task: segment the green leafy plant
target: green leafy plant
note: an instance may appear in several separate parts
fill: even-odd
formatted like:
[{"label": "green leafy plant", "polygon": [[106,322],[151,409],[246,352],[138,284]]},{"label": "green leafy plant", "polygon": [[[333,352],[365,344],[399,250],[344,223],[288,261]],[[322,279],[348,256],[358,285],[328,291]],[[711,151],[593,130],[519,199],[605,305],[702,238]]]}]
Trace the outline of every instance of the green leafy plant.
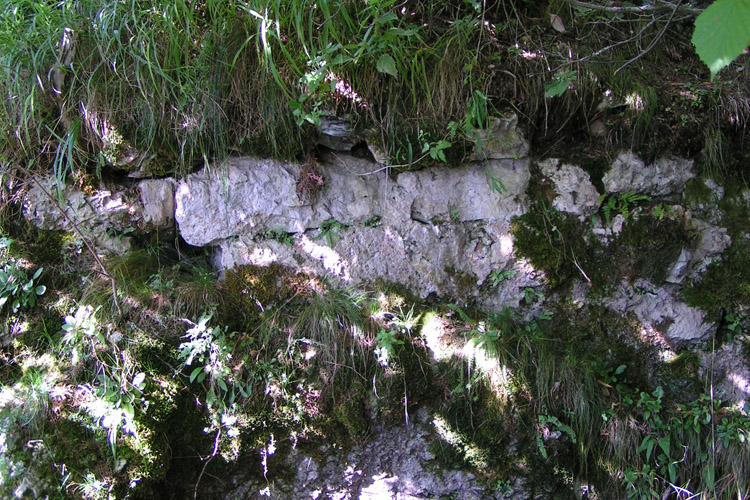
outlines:
[{"label": "green leafy plant", "polygon": [[508,191],[501,179],[497,178],[493,176],[488,167],[487,172],[488,181],[492,190],[496,192],[501,195],[502,195]]},{"label": "green leafy plant", "polygon": [[490,273],[489,278],[491,286],[495,288],[501,284],[502,282],[512,278],[518,273],[514,270],[495,270]]},{"label": "green leafy plant", "polygon": [[106,344],[106,340],[103,334],[98,327],[98,321],[96,315],[101,307],[94,308],[89,305],[81,305],[76,310],[74,314],[65,316],[62,328],[63,334],[62,343],[70,350],[71,362],[73,366],[95,354],[98,348]]},{"label": "green leafy plant", "polygon": [[[232,358],[230,341],[230,335],[221,327],[209,327],[208,324],[212,317],[211,315],[205,315],[193,327],[189,329],[184,337],[187,341],[180,344],[178,359],[182,360],[182,368],[192,367],[189,376],[190,383],[195,382],[201,384],[208,380],[207,403],[210,409],[224,407],[227,403],[224,398],[229,395],[232,372],[229,363]],[[233,400],[233,393],[229,399]]]},{"label": "green leafy plant", "polygon": [[451,143],[443,138],[436,141],[431,141],[428,133],[424,131],[419,131],[419,140],[422,145],[421,154],[429,154],[430,158],[445,163],[447,160],[444,151],[451,147]]},{"label": "green leafy plant", "polygon": [[[536,435],[536,443],[539,451],[543,458],[548,459],[548,453],[544,441],[546,436],[555,431],[567,434],[573,443],[577,442],[576,434],[571,427],[563,423],[556,417],[552,415],[541,414],[537,416],[538,426],[538,431]],[[550,432],[550,426],[552,429]]]},{"label": "green leafy plant", "polygon": [[523,291],[524,295],[524,299],[527,304],[532,305],[532,304],[544,302],[545,296],[543,292],[534,288],[530,287],[526,287]]},{"label": "green leafy plant", "polygon": [[621,193],[601,195],[598,201],[600,205],[600,212],[604,215],[606,223],[609,224],[613,213],[620,213],[627,220],[633,207],[639,203],[651,201],[650,196],[637,194],[631,191]]},{"label": "green leafy plant", "polygon": [[377,215],[375,215],[362,222],[363,227],[374,228],[379,226],[382,224],[382,220],[381,216]]},{"label": "green leafy plant", "polygon": [[0,308],[11,299],[11,309],[13,313],[17,313],[20,308],[33,307],[36,303],[36,297],[44,294],[47,289],[44,285],[35,285],[34,281],[39,278],[44,268],[39,268],[30,279],[24,271],[13,262],[0,270]]},{"label": "green leafy plant", "polygon": [[566,70],[566,71],[554,74],[554,81],[546,85],[545,86],[545,96],[547,98],[560,96],[566,92],[571,84],[577,79],[577,71]]},{"label": "green leafy plant", "polygon": [[4,237],[0,239],[0,251],[4,252],[0,260],[0,308],[4,306],[6,303],[10,303],[11,311],[15,314],[22,308],[33,307],[36,303],[36,297],[44,294],[47,288],[43,285],[35,284],[43,272],[43,268],[38,268],[29,279],[26,270],[21,267],[19,262],[7,255],[8,249],[13,242],[11,239]]},{"label": "green leafy plant", "polygon": [[282,228],[272,228],[274,229],[269,229],[260,233],[260,237],[263,239],[268,239],[276,241],[286,246],[291,247],[294,245],[295,237],[293,233],[288,233]]},{"label": "green leafy plant", "polygon": [[468,100],[466,111],[463,117],[460,121],[450,121],[447,126],[449,139],[452,141],[463,138],[471,140],[476,144],[478,152],[482,153],[482,131],[488,128],[490,124],[491,110],[491,104],[489,98],[479,90],[475,89],[471,94]]},{"label": "green leafy plant", "polygon": [[114,463],[117,468],[117,442],[119,430],[137,437],[135,416],[137,406],[142,406],[145,410],[149,403],[143,394],[146,376],[144,372],[137,372],[131,377],[127,369],[115,369],[106,370],[97,376],[98,384],[96,390],[98,399],[87,404],[88,410],[107,431],[108,440]]},{"label": "green leafy plant", "polygon": [[335,243],[340,236],[340,231],[346,230],[349,226],[345,224],[341,223],[334,219],[331,219],[320,223],[320,234],[312,240],[318,240],[325,237],[326,244],[332,248]]},{"label": "green leafy plant", "polygon": [[389,362],[394,358],[397,346],[403,345],[403,341],[397,338],[398,330],[381,328],[375,339],[375,353],[379,363],[384,367],[388,366]]},{"label": "green leafy plant", "polygon": [[488,327],[487,322],[481,321],[468,333],[471,337],[465,346],[465,350],[470,356],[478,350],[484,351],[488,357],[497,357],[499,353],[499,346],[498,342],[501,336],[501,332],[497,330]]},{"label": "green leafy plant", "polygon": [[663,220],[667,217],[673,216],[674,212],[671,206],[660,203],[653,207],[653,216],[659,221]]},{"label": "green leafy plant", "polygon": [[742,314],[729,314],[725,316],[726,326],[730,333],[727,339],[728,342],[732,342],[737,335],[742,335],[745,325],[745,316]]}]

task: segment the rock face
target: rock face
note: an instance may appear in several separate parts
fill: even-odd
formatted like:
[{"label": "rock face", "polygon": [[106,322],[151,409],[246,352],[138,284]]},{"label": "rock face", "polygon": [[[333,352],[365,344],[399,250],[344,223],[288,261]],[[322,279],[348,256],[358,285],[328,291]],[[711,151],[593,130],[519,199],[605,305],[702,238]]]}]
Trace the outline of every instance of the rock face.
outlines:
[{"label": "rock face", "polygon": [[[324,444],[311,455],[293,449],[281,463],[275,464],[272,456],[267,458],[267,478],[248,479],[246,473],[227,479],[228,488],[217,497],[229,500],[327,498],[346,500],[400,500],[432,498],[460,498],[466,500],[495,499],[520,500],[532,497],[524,491],[524,479],[517,478],[510,482],[508,488],[501,492],[482,484],[470,473],[436,467],[430,447],[432,441],[437,439],[426,411],[422,409],[408,428],[402,425],[376,428],[365,446],[355,447],[345,456]],[[274,475],[275,468],[297,473]]]},{"label": "rock face", "polygon": [[552,181],[555,187],[556,196],[553,201],[553,206],[562,212],[573,214],[578,216],[582,219],[596,212],[599,207],[599,194],[585,171],[577,166],[564,164],[558,159],[549,159],[538,163],[539,167],[544,175]]},{"label": "rock face", "polygon": [[477,130],[468,138],[475,141],[475,152],[470,159],[477,161],[488,159],[514,159],[525,157],[529,152],[527,144],[518,127],[518,120],[517,115],[511,114],[502,118],[498,117],[492,119],[488,129]]},{"label": "rock face", "polygon": [[72,221],[86,238],[91,239],[94,246],[98,251],[113,253],[124,253],[130,249],[130,238],[124,235],[136,229],[147,231],[168,229],[174,227],[174,192],[172,179],[140,181],[135,190],[122,188],[101,188],[92,196],[66,185],[59,194],[53,177],[33,183],[26,196],[23,207],[25,217],[41,229],[73,231]]},{"label": "rock face", "polygon": [[[446,295],[470,294],[494,270],[514,265],[512,240],[509,233],[511,219],[527,210],[526,188],[529,177],[528,160],[494,160],[453,169],[437,168],[400,174],[395,181],[382,173],[374,175],[371,162],[336,154],[325,165],[326,184],[313,203],[307,203],[295,192],[300,166],[264,160],[234,159],[221,168],[188,176],[178,183],[176,191],[176,219],[183,237],[191,246],[216,245],[219,249],[216,263],[223,269],[249,264],[262,265],[276,262],[332,275],[345,284],[360,284],[378,279],[404,284],[423,297],[432,293]],[[288,246],[268,238],[270,232],[292,234],[294,243]],[[520,290],[509,301],[520,300]]]},{"label": "rock face", "polygon": [[619,155],[609,170],[604,176],[603,180],[606,192],[613,193],[621,193],[629,191],[639,194],[643,194],[658,197],[664,197],[681,193],[686,183],[695,175],[692,171],[693,164],[691,160],[668,157],[662,158],[647,166],[638,156],[631,152],[626,152]]},{"label": "rock face", "polygon": [[[24,204],[25,216],[42,229],[72,230],[71,219],[101,252],[125,252],[129,247],[128,231],[168,230],[176,225],[188,245],[214,247],[216,266],[223,271],[239,266],[277,263],[327,277],[340,286],[372,287],[379,280],[403,285],[424,299],[432,295],[460,304],[472,303],[490,310],[521,305],[527,288],[542,285],[542,274],[515,254],[511,222],[530,209],[526,193],[531,175],[527,149],[511,118],[495,125],[496,144],[488,140],[481,160],[455,168],[437,167],[390,176],[382,166],[343,152],[322,157],[318,170],[326,181],[317,192],[300,194],[297,187],[305,166],[265,159],[235,158],[181,179],[145,180],[128,188],[103,188],[91,196],[66,186],[58,203],[44,192],[55,193],[53,178],[31,185]],[[705,342],[717,329],[706,321],[704,313],[679,301],[679,286],[689,279],[698,279],[709,263],[732,243],[727,231],[718,225],[722,220],[718,202],[722,194],[717,186],[710,202],[703,208],[668,205],[669,213],[694,236],[667,270],[665,283],[621,283],[603,305],[621,314],[631,315],[646,328],[660,332],[671,346]],[[604,177],[606,192],[631,192],[666,198],[678,194],[692,176],[692,162],[668,157],[647,166],[633,153],[622,153]],[[537,162],[541,173],[554,187],[552,207],[588,224],[599,209],[599,195],[585,171],[555,158]],[[602,217],[594,217],[591,234],[610,245],[629,221],[652,209],[646,205],[630,212],[629,218],[617,213],[605,226]]]},{"label": "rock face", "polygon": [[607,307],[622,314],[633,313],[642,326],[663,331],[670,345],[675,345],[704,340],[716,331],[716,324],[705,323],[705,315],[700,309],[694,308],[676,300],[670,291],[661,287],[657,288],[652,284],[644,280],[639,280],[631,286],[624,285],[615,293],[612,299],[605,302]]}]

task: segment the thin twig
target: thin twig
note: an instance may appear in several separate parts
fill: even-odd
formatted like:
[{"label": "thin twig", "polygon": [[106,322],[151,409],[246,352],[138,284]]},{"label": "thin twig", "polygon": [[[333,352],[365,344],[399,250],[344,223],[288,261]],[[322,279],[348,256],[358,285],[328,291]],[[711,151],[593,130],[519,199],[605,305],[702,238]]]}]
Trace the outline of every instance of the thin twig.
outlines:
[{"label": "thin twig", "polygon": [[215,439],[214,446],[212,453],[206,460],[200,474],[199,475],[195,485],[193,498],[196,500],[197,498],[199,484],[204,473],[208,465],[213,458],[217,455],[218,451],[218,447],[221,433],[221,428],[217,432]]},{"label": "thin twig", "polygon": [[679,0],[678,4],[674,8],[670,16],[662,30],[658,34],[647,48],[639,54],[633,58],[629,60],[619,67],[613,74],[617,74],[621,70],[630,64],[634,62],[647,54],[658,42],[662,38],[673,19],[675,15],[683,0]]},{"label": "thin twig", "polygon": [[566,65],[583,62],[587,60],[598,56],[612,49],[621,45],[629,43],[641,37],[644,32],[653,24],[659,19],[655,18],[650,21],[645,27],[641,29],[638,33],[627,39],[607,46],[600,49],[594,52],[587,56],[574,60],[568,61]]},{"label": "thin twig", "polygon": [[103,263],[87,239],[82,233],[77,225],[67,214],[60,204],[44,187],[36,177],[22,167],[18,167],[27,174],[43,193],[58,209],[64,218],[71,226],[76,234],[83,242],[88,251],[94,258],[101,270],[101,274],[110,280],[113,294],[113,302],[120,318],[124,315],[117,299],[117,290],[114,277],[107,271]]}]

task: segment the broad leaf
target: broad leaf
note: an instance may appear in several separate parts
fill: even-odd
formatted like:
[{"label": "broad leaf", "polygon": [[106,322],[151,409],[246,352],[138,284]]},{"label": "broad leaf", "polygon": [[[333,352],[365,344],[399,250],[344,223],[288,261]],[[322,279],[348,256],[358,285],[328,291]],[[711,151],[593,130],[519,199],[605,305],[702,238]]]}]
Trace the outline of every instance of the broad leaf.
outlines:
[{"label": "broad leaf", "polygon": [[712,81],[720,70],[728,65],[738,57],[750,44],[750,0],[717,0],[696,18],[692,41],[700,58],[710,68]]},{"label": "broad leaf", "polygon": [[145,385],[145,373],[143,372],[138,372],[134,377],[131,383],[132,383],[133,386],[142,391]]},{"label": "broad leaf", "polygon": [[387,54],[382,54],[379,58],[376,64],[376,67],[379,72],[386,73],[397,78],[398,74],[395,61],[391,55]]},{"label": "broad leaf", "polygon": [[204,368],[199,366],[192,371],[189,378],[191,384],[195,379],[202,371],[203,369]]}]

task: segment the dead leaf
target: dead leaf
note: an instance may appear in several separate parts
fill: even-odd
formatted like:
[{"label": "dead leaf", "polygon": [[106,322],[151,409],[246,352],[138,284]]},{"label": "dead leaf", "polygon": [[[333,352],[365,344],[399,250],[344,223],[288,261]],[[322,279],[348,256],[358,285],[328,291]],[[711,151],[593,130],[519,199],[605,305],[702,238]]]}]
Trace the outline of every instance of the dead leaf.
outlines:
[{"label": "dead leaf", "polygon": [[566,32],[566,30],[561,18],[557,15],[552,13],[550,15],[550,22],[553,28],[559,32],[562,33]]}]

